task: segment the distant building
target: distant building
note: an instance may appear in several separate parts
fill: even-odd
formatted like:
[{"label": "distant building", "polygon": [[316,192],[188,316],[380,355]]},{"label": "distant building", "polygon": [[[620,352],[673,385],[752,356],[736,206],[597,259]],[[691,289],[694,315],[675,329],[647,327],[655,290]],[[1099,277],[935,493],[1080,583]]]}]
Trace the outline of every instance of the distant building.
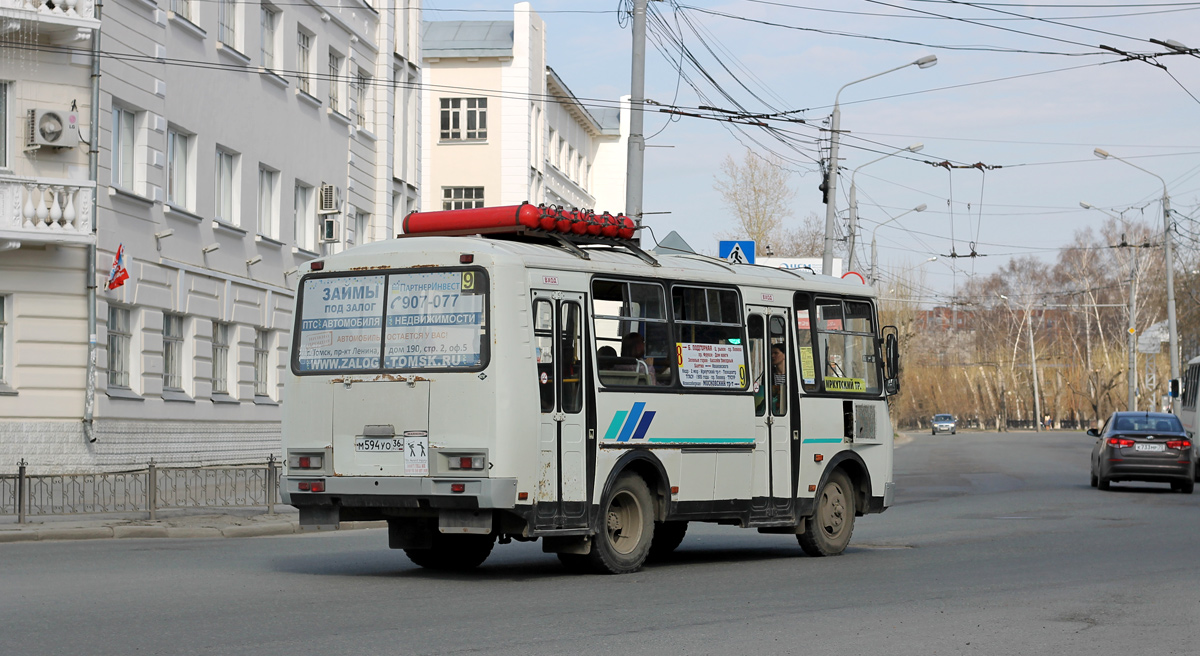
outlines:
[{"label": "distant building", "polygon": [[426,211],[509,205],[526,201],[617,213],[624,211],[628,126],[628,99],[614,100],[604,108],[580,101],[546,62],[546,25],[525,1],[514,6],[514,21],[427,21],[422,28],[422,88],[428,90],[422,101],[422,209]]},{"label": "distant building", "polygon": [[[104,2],[102,21],[95,20],[90,0],[70,6],[38,0],[3,4],[5,39],[29,45],[0,51],[0,451],[0,472],[24,457],[36,471],[103,469],[144,465],[151,457],[163,465],[258,461],[279,450],[280,374],[286,363],[298,267],[326,253],[395,234],[396,218],[419,206],[419,1],[374,8],[368,0],[348,0],[337,5],[185,0]],[[93,442],[85,439],[89,283],[98,284]],[[74,119],[62,144],[27,144],[29,111],[44,108]],[[92,124],[90,35],[103,30],[98,125]],[[109,291],[105,283],[119,248],[129,280]],[[97,138],[99,147],[97,180],[89,180],[87,144]],[[86,272],[87,247],[98,245],[96,270]]]}]

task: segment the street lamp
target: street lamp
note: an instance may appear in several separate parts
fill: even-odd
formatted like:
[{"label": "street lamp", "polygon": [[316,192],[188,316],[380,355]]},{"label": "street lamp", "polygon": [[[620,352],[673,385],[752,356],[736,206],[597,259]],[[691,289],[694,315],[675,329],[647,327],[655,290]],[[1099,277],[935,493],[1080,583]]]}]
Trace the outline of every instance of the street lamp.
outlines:
[{"label": "street lamp", "polygon": [[822,262],[822,273],[829,275],[832,269],[836,215],[835,193],[838,164],[838,148],[840,129],[840,94],[846,87],[914,65],[923,69],[936,65],[938,58],[934,55],[928,55],[914,61],[843,85],[837,92],[831,118],[830,159],[827,174],[825,194],[827,203],[824,248]]},{"label": "street lamp", "polygon": [[[1165,180],[1156,174],[1119,157],[1115,156],[1100,148],[1096,148],[1093,153],[1102,159],[1112,158],[1151,175],[1158,179],[1163,185],[1162,203],[1164,226],[1164,254],[1166,262],[1167,307],[1170,354],[1170,376],[1172,380],[1179,380],[1180,364],[1176,315],[1175,294],[1173,282],[1174,275],[1173,252],[1170,215],[1170,201]],[[1178,397],[1171,397],[1172,413],[1178,414],[1180,410]]]},{"label": "street lamp", "polygon": [[874,285],[877,280],[877,260],[876,237],[877,230],[881,227],[898,219],[912,212],[921,212],[927,209],[927,205],[923,203],[915,207],[885,221],[876,225],[872,232],[871,253],[871,284]]},{"label": "street lamp", "polygon": [[865,167],[894,155],[904,152],[918,152],[923,149],[923,143],[917,143],[908,147],[891,152],[857,167],[852,174],[849,196],[849,208],[848,251],[847,264],[844,270],[849,271],[853,270],[855,250],[855,241],[857,221],[857,204],[855,179],[858,171]]},{"label": "street lamp", "polygon": [[[1128,299],[1127,358],[1127,411],[1136,411],[1136,330],[1135,326],[1136,308],[1136,279],[1137,257],[1136,250],[1131,258]],[[1103,209],[1081,201],[1081,207],[1100,211],[1107,215],[1124,223],[1124,219]]]}]

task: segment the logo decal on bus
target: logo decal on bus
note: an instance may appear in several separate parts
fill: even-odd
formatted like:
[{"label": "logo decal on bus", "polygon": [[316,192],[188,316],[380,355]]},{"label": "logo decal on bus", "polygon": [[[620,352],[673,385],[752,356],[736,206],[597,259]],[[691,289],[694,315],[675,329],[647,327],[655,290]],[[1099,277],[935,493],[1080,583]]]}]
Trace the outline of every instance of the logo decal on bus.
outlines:
[{"label": "logo decal on bus", "polygon": [[633,404],[631,410],[622,410],[615,413],[605,435],[604,440],[615,440],[619,442],[626,442],[630,440],[640,440],[644,438],[656,413],[655,411],[644,412],[645,402],[638,402]]}]

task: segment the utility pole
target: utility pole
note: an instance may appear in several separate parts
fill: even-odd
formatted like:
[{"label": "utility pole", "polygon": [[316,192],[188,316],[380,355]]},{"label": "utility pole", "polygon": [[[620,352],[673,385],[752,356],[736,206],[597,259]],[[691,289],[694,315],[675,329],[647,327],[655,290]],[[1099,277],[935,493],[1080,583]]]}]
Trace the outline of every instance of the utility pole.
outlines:
[{"label": "utility pole", "polygon": [[[1180,356],[1176,318],[1176,305],[1175,300],[1172,225],[1170,217],[1170,202],[1165,186],[1162,199],[1164,222],[1164,242],[1166,273],[1167,297],[1167,306],[1170,354],[1169,358],[1171,380],[1180,380]],[[1174,397],[1170,400],[1172,413],[1179,415],[1181,410],[1179,397]]]},{"label": "utility pole", "polygon": [[643,123],[645,72],[645,33],[647,0],[634,0],[632,23],[632,54],[630,116],[630,132],[628,140],[626,194],[625,213],[634,220],[639,229],[642,223],[643,205],[644,153],[645,145]]},{"label": "utility pole", "polygon": [[1130,266],[1129,291],[1128,320],[1128,372],[1127,376],[1128,386],[1127,409],[1132,412],[1136,410],[1136,330],[1135,326],[1136,312],[1136,283],[1137,253],[1134,249],[1131,259]]},{"label": "utility pole", "polygon": [[1039,379],[1036,361],[1035,345],[1033,337],[1032,324],[1032,306],[1028,312],[1027,330],[1030,352],[1032,377],[1034,390],[1035,422],[1037,432],[1042,432],[1042,411],[1040,401]]}]

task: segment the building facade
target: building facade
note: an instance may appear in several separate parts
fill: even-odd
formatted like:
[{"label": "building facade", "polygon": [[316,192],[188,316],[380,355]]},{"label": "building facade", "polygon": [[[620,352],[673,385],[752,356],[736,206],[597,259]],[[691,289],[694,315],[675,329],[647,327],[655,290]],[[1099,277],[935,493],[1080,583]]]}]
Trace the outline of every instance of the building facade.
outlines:
[{"label": "building facade", "polygon": [[628,98],[600,104],[581,102],[546,62],[546,25],[526,1],[515,5],[513,21],[439,21],[422,24],[422,87],[427,90],[422,102],[422,211],[519,204],[525,201],[616,213],[624,212],[628,125]]},{"label": "building facade", "polygon": [[[396,218],[419,206],[419,3],[354,0],[333,4],[181,0],[105,2],[100,20],[32,11],[28,49],[5,48],[0,74],[7,104],[0,127],[5,147],[0,179],[0,261],[0,382],[0,472],[23,458],[40,471],[103,469],[143,465],[251,462],[278,453],[280,388],[299,267],[314,257],[394,234]],[[77,107],[81,143],[99,137],[95,180],[89,180],[86,147],[24,149],[29,109]],[[101,35],[99,121],[91,126],[91,54],[79,20],[89,20]],[[95,398],[88,403],[88,282],[97,284]],[[109,289],[110,271],[119,250],[128,279]],[[86,247],[93,238],[98,251],[96,271],[86,272]],[[73,201],[75,218],[54,220]],[[48,33],[56,20],[71,28]]]}]

